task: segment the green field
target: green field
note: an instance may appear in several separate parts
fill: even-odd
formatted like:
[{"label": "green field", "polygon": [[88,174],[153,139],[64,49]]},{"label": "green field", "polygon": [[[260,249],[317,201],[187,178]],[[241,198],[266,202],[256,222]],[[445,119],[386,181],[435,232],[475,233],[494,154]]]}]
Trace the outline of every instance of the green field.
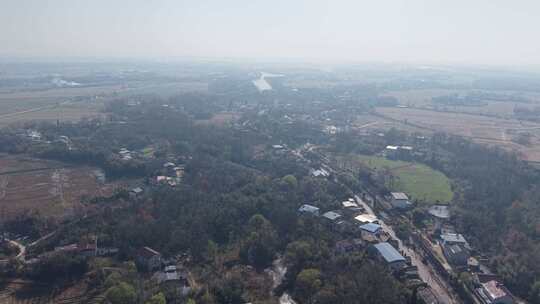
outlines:
[{"label": "green field", "polygon": [[352,159],[362,163],[368,167],[379,172],[388,171],[396,178],[387,186],[393,191],[401,191],[407,193],[412,199],[431,204],[436,202],[445,203],[451,202],[453,195],[451,188],[450,181],[444,174],[429,167],[423,164],[389,160],[385,158],[372,156],[356,155]]}]

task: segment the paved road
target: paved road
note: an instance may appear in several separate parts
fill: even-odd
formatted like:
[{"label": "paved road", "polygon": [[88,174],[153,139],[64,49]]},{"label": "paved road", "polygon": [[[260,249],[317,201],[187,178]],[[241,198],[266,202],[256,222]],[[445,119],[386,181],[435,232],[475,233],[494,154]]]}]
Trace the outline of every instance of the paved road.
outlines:
[{"label": "paved road", "polygon": [[[460,300],[455,297],[450,291],[452,290],[441,277],[437,274],[433,268],[423,263],[422,258],[419,254],[410,248],[404,245],[402,241],[397,237],[392,227],[380,220],[382,228],[389,233],[391,237],[397,240],[399,245],[399,249],[407,255],[411,257],[412,264],[418,267],[418,273],[421,279],[428,284],[437,296],[439,303],[444,304],[461,304]],[[362,200],[359,196],[355,195],[355,198],[358,204],[363,206],[367,213],[371,215],[376,215],[372,208]],[[293,153],[302,159],[309,162],[303,155],[301,150],[299,151],[293,151]],[[326,163],[326,168],[335,174],[335,170]],[[316,146],[309,147],[309,151],[313,151]]]},{"label": "paved road", "polygon": [[[392,227],[388,225],[381,220],[379,220],[383,230],[389,233],[391,237],[397,240],[399,245],[399,249],[407,255],[411,257],[412,264],[418,267],[418,273],[421,279],[429,285],[436,295],[441,304],[458,304],[461,302],[448,292],[449,288],[445,283],[443,279],[430,267],[422,262],[422,257],[412,249],[404,245],[402,241],[397,237]],[[374,216],[375,214],[371,207],[362,200],[359,196],[355,195],[355,198],[358,204],[363,206],[367,213]]]}]

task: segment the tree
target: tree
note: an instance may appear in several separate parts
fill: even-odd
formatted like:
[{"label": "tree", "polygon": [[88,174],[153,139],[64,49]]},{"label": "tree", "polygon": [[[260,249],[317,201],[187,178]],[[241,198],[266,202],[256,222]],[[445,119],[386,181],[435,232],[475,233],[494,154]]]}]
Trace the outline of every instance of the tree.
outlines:
[{"label": "tree", "polygon": [[313,251],[312,247],[308,242],[302,241],[296,241],[287,245],[285,256],[285,260],[288,265],[293,266],[299,267],[300,269],[304,267],[307,262],[313,258]]},{"label": "tree", "polygon": [[540,281],[535,281],[530,290],[528,298],[531,304],[540,304]]},{"label": "tree", "polygon": [[159,292],[151,297],[145,304],[166,304],[166,299],[163,293]]},{"label": "tree", "polygon": [[293,175],[287,175],[283,177],[282,180],[285,184],[294,189],[295,188],[298,186],[298,182],[296,177]]},{"label": "tree", "polygon": [[255,214],[249,221],[247,231],[247,239],[244,243],[243,247],[241,251],[241,256],[244,260],[246,262],[258,269],[262,269],[271,265],[273,259],[275,255],[277,242],[277,235],[270,222],[263,216],[259,214]]},{"label": "tree", "polygon": [[122,282],[117,285],[108,289],[106,292],[106,299],[113,304],[131,304],[135,303],[136,299],[136,292],[133,286],[124,282]]},{"label": "tree", "polygon": [[120,274],[118,272],[114,272],[107,276],[107,277],[105,280],[104,285],[107,289],[115,286],[120,282],[122,278]]},{"label": "tree", "polygon": [[307,303],[312,303],[313,294],[314,296],[318,292],[322,285],[321,276],[321,272],[317,269],[303,269],[297,276],[295,284],[295,291],[298,296],[306,300]]}]

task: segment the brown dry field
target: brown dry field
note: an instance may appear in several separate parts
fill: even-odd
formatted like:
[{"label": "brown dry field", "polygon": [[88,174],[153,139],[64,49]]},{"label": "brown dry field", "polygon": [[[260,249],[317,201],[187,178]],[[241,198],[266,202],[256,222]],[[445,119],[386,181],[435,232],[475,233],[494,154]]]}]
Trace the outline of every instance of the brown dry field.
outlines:
[{"label": "brown dry field", "polygon": [[56,122],[58,119],[60,122],[71,121],[78,121],[84,118],[93,118],[103,116],[102,105],[97,103],[89,104],[77,103],[75,104],[63,105],[55,107],[47,107],[33,111],[26,111],[15,113],[0,115],[0,128],[15,124],[24,123],[30,121],[43,121]]},{"label": "brown dry field", "polygon": [[415,90],[393,91],[389,92],[383,95],[387,96],[391,96],[397,98],[399,103],[402,105],[412,106],[416,107],[431,106],[431,97],[438,97],[452,94],[461,93],[465,92],[460,90],[440,89],[425,89],[423,90]]},{"label": "brown dry field", "polygon": [[502,118],[513,118],[513,111],[515,107],[528,108],[534,108],[540,106],[540,95],[536,93],[528,93],[508,91],[499,91],[493,92],[498,94],[519,95],[530,99],[532,103],[523,103],[508,101],[504,101],[484,100],[488,104],[481,106],[454,106],[436,105],[431,102],[432,97],[436,97],[454,94],[465,94],[471,92],[467,90],[433,89],[427,90],[418,90],[392,91],[383,95],[387,96],[391,96],[398,99],[399,104],[418,108],[437,109],[446,111],[485,115],[494,116]]},{"label": "brown dry field", "polygon": [[[500,147],[509,150],[521,153],[523,158],[527,160],[536,162],[540,161],[540,124],[531,122],[520,121],[513,119],[505,119],[472,114],[441,112],[420,109],[406,108],[398,108],[382,107],[375,110],[385,117],[395,120],[403,125],[407,123],[412,124],[425,131],[440,131],[467,137],[477,142]],[[513,132],[529,132],[532,136],[532,144],[528,146],[519,145],[511,141]]]},{"label": "brown dry field", "polygon": [[68,99],[81,96],[86,96],[88,97],[101,95],[100,96],[121,92],[127,90],[126,86],[115,85],[113,86],[87,87],[79,88],[62,88],[36,91],[32,91],[0,92],[0,114],[6,114],[23,111],[30,109],[53,105],[64,102]]},{"label": "brown dry field", "polygon": [[221,126],[226,124],[226,123],[235,121],[239,116],[239,114],[231,112],[221,112],[223,113],[218,113],[209,119],[201,120],[196,120],[195,123],[201,125],[214,125]]},{"label": "brown dry field", "polygon": [[[80,199],[85,196],[101,195],[106,196],[111,195],[115,188],[123,186],[119,183],[100,183],[96,177],[96,168],[88,167],[72,167],[60,162],[42,160],[20,156],[0,154],[0,218],[9,218],[26,210],[37,210],[43,215],[49,217],[61,217],[71,215],[81,209]],[[24,170],[41,169],[48,168],[43,170],[27,172],[12,172]]]}]

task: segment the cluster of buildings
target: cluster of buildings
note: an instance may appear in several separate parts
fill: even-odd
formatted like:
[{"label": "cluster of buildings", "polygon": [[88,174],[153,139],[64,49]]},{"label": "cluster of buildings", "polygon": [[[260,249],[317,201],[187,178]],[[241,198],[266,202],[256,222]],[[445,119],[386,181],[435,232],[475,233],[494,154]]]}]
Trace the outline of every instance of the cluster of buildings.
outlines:
[{"label": "cluster of buildings", "polygon": [[131,151],[125,147],[120,149],[118,153],[119,156],[121,160],[128,161],[135,159],[133,158],[138,158],[142,159],[147,158],[153,158],[154,156],[154,148],[150,146],[141,150],[135,151]]},{"label": "cluster of buildings", "polygon": [[[341,209],[322,212],[318,207],[308,204],[301,205],[298,211],[300,215],[317,217],[335,231],[340,232],[345,238],[335,243],[335,254],[343,254],[367,250],[370,256],[384,265],[399,279],[410,281],[414,284],[425,285],[418,274],[418,267],[411,264],[411,259],[399,250],[399,241],[393,238],[384,228],[381,221],[372,213],[366,212],[363,206],[351,198],[341,203]],[[448,272],[460,273],[467,270],[472,274],[474,287],[472,291],[479,303],[488,304],[510,304],[515,303],[514,297],[495,275],[486,273],[485,267],[480,267],[479,262],[471,255],[472,249],[464,236],[450,229],[447,220],[451,217],[447,206],[435,205],[427,211],[433,218],[441,233],[435,241],[435,246],[430,242],[430,247],[438,247],[438,250],[433,250],[433,260],[444,260],[446,265],[439,265],[443,269],[447,269]],[[391,193],[389,204],[395,209],[406,209],[412,207],[409,199],[405,193]],[[437,298],[430,288],[423,287],[418,289],[418,297],[422,298],[425,303],[438,303]]]},{"label": "cluster of buildings", "polygon": [[31,266],[42,261],[50,258],[57,255],[62,254],[81,257],[86,259],[87,258],[110,256],[118,254],[119,250],[117,247],[98,246],[98,238],[94,235],[90,235],[78,241],[78,242],[60,246],[56,246],[52,251],[48,251],[41,254],[37,256],[31,257],[27,256],[25,263],[26,265]]},{"label": "cluster of buildings", "polygon": [[155,184],[160,185],[166,185],[174,187],[181,183],[184,173],[185,167],[182,165],[177,165],[172,162],[167,162],[163,164],[163,168],[160,173],[162,174],[156,176],[155,180]]},{"label": "cluster of buildings", "polygon": [[335,243],[335,254],[343,254],[363,250],[367,250],[371,256],[382,263],[387,266],[389,270],[397,274],[402,274],[407,273],[413,277],[418,277],[415,267],[411,265],[409,260],[402,255],[397,249],[399,245],[397,240],[391,237],[389,233],[385,231],[378,218],[374,215],[369,213],[352,198],[342,202],[340,209],[321,213],[319,208],[315,206],[307,204],[302,205],[297,211],[302,215],[308,215],[317,217],[332,229],[348,237]]},{"label": "cluster of buildings", "polygon": [[159,289],[167,290],[168,294],[174,294],[178,296],[187,296],[191,290],[191,287],[188,278],[187,271],[179,269],[175,264],[174,261],[166,261],[159,252],[149,247],[143,247],[138,250],[135,261],[139,269],[146,272],[153,272],[151,282],[154,288]]},{"label": "cluster of buildings", "polygon": [[411,201],[407,194],[402,192],[391,192],[386,198],[385,200],[379,200],[378,202],[384,210],[406,211],[414,207],[414,205]]},{"label": "cluster of buildings", "polygon": [[384,156],[390,159],[395,159],[410,156],[413,152],[413,147],[411,146],[410,146],[387,145],[382,153],[383,155]]},{"label": "cluster of buildings", "polygon": [[[436,241],[435,249],[428,248],[433,254],[432,262],[440,265],[438,269],[442,269],[445,274],[467,272],[471,274],[473,287],[472,292],[478,302],[485,304],[510,304],[515,303],[514,297],[506,287],[501,282],[500,278],[492,273],[486,266],[481,264],[477,258],[473,257],[473,250],[464,236],[456,232],[453,227],[449,224],[450,214],[448,206],[444,205],[434,205],[427,211],[432,218],[433,225],[432,229],[438,237]],[[442,251],[442,256],[438,253]],[[444,263],[440,263],[441,259]]]},{"label": "cluster of buildings", "polygon": [[120,157],[120,159],[127,161],[129,161],[133,159],[132,152],[126,148],[121,148],[118,153]]},{"label": "cluster of buildings", "polygon": [[310,171],[312,176],[317,177],[328,177],[330,176],[330,172],[327,170],[323,168],[318,168],[320,169],[313,169]]}]

